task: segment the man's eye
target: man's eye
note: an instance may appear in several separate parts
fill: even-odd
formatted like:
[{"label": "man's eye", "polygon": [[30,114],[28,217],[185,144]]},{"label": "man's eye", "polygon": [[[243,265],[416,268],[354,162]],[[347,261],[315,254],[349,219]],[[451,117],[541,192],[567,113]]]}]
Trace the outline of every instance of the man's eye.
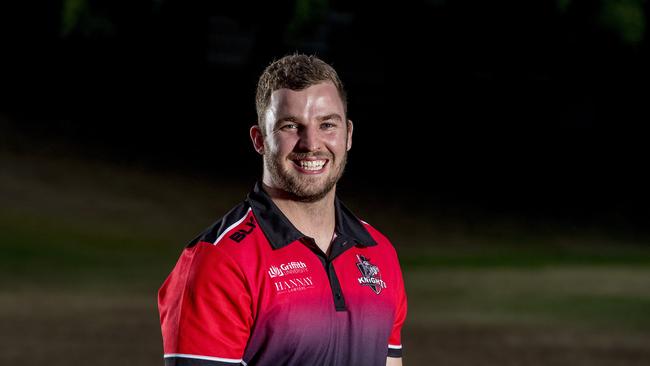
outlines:
[{"label": "man's eye", "polygon": [[297,125],[295,124],[288,124],[284,125],[280,128],[284,130],[293,129],[297,128]]},{"label": "man's eye", "polygon": [[321,127],[327,129],[335,127],[335,124],[333,123],[325,122],[323,123],[322,123]]}]

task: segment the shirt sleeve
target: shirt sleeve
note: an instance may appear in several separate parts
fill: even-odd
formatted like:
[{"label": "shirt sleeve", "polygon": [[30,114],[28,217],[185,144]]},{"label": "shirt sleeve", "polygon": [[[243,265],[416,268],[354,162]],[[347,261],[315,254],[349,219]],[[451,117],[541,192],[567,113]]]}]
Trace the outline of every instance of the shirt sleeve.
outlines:
[{"label": "shirt sleeve", "polygon": [[407,310],[407,299],[401,269],[398,270],[398,281],[395,318],[389,339],[388,348],[388,357],[402,357],[402,353],[401,330],[406,318]]},{"label": "shirt sleeve", "polygon": [[250,293],[248,289],[246,278],[237,263],[225,252],[211,243],[201,242],[184,250],[175,267],[160,289],[158,295],[158,303],[163,341],[165,366],[197,366],[240,365],[253,321]]}]

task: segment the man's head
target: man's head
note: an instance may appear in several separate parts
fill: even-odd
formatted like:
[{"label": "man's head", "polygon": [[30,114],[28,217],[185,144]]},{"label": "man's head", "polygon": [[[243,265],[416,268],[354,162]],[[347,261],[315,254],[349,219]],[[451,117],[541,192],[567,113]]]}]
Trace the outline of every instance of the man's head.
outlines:
[{"label": "man's head", "polygon": [[290,55],[274,62],[266,68],[259,80],[256,97],[258,124],[252,127],[250,131],[254,147],[264,158],[264,183],[274,188],[281,189],[297,200],[308,202],[316,201],[324,197],[333,189],[343,173],[347,158],[347,151],[351,148],[352,124],[347,118],[346,96],[341,81],[333,68],[315,56],[297,55]]},{"label": "man's head", "polygon": [[336,72],[331,66],[315,56],[310,56],[302,54],[294,54],[282,58],[273,62],[267,67],[259,78],[256,93],[256,107],[258,119],[258,123],[261,128],[265,112],[268,107],[273,91],[280,89],[301,90],[313,85],[327,81],[330,81],[336,88],[343,105],[344,111],[347,115],[347,96],[343,85]]}]

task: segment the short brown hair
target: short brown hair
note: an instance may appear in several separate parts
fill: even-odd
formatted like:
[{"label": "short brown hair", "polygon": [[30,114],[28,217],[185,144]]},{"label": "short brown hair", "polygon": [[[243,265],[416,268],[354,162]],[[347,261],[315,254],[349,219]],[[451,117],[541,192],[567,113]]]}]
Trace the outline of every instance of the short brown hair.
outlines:
[{"label": "short brown hair", "polygon": [[269,105],[272,92],[279,89],[286,88],[293,90],[302,90],[319,83],[327,81],[331,81],[337,89],[343,105],[345,114],[347,114],[347,97],[342,83],[337,73],[330,65],[313,55],[295,54],[285,56],[280,59],[273,62],[266,68],[260,77],[258,82],[256,94],[256,107],[258,118],[258,124],[261,124],[265,112]]}]

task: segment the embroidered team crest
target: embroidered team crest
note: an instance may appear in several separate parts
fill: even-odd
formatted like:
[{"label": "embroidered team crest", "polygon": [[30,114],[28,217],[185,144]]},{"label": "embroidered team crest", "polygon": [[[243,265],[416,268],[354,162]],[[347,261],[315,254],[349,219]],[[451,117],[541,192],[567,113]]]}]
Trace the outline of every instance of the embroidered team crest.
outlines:
[{"label": "embroidered team crest", "polygon": [[382,288],[386,288],[385,282],[381,279],[381,275],[378,267],[370,263],[369,259],[361,255],[357,255],[358,262],[356,264],[362,275],[358,280],[360,284],[368,286],[377,294],[381,293]]}]

